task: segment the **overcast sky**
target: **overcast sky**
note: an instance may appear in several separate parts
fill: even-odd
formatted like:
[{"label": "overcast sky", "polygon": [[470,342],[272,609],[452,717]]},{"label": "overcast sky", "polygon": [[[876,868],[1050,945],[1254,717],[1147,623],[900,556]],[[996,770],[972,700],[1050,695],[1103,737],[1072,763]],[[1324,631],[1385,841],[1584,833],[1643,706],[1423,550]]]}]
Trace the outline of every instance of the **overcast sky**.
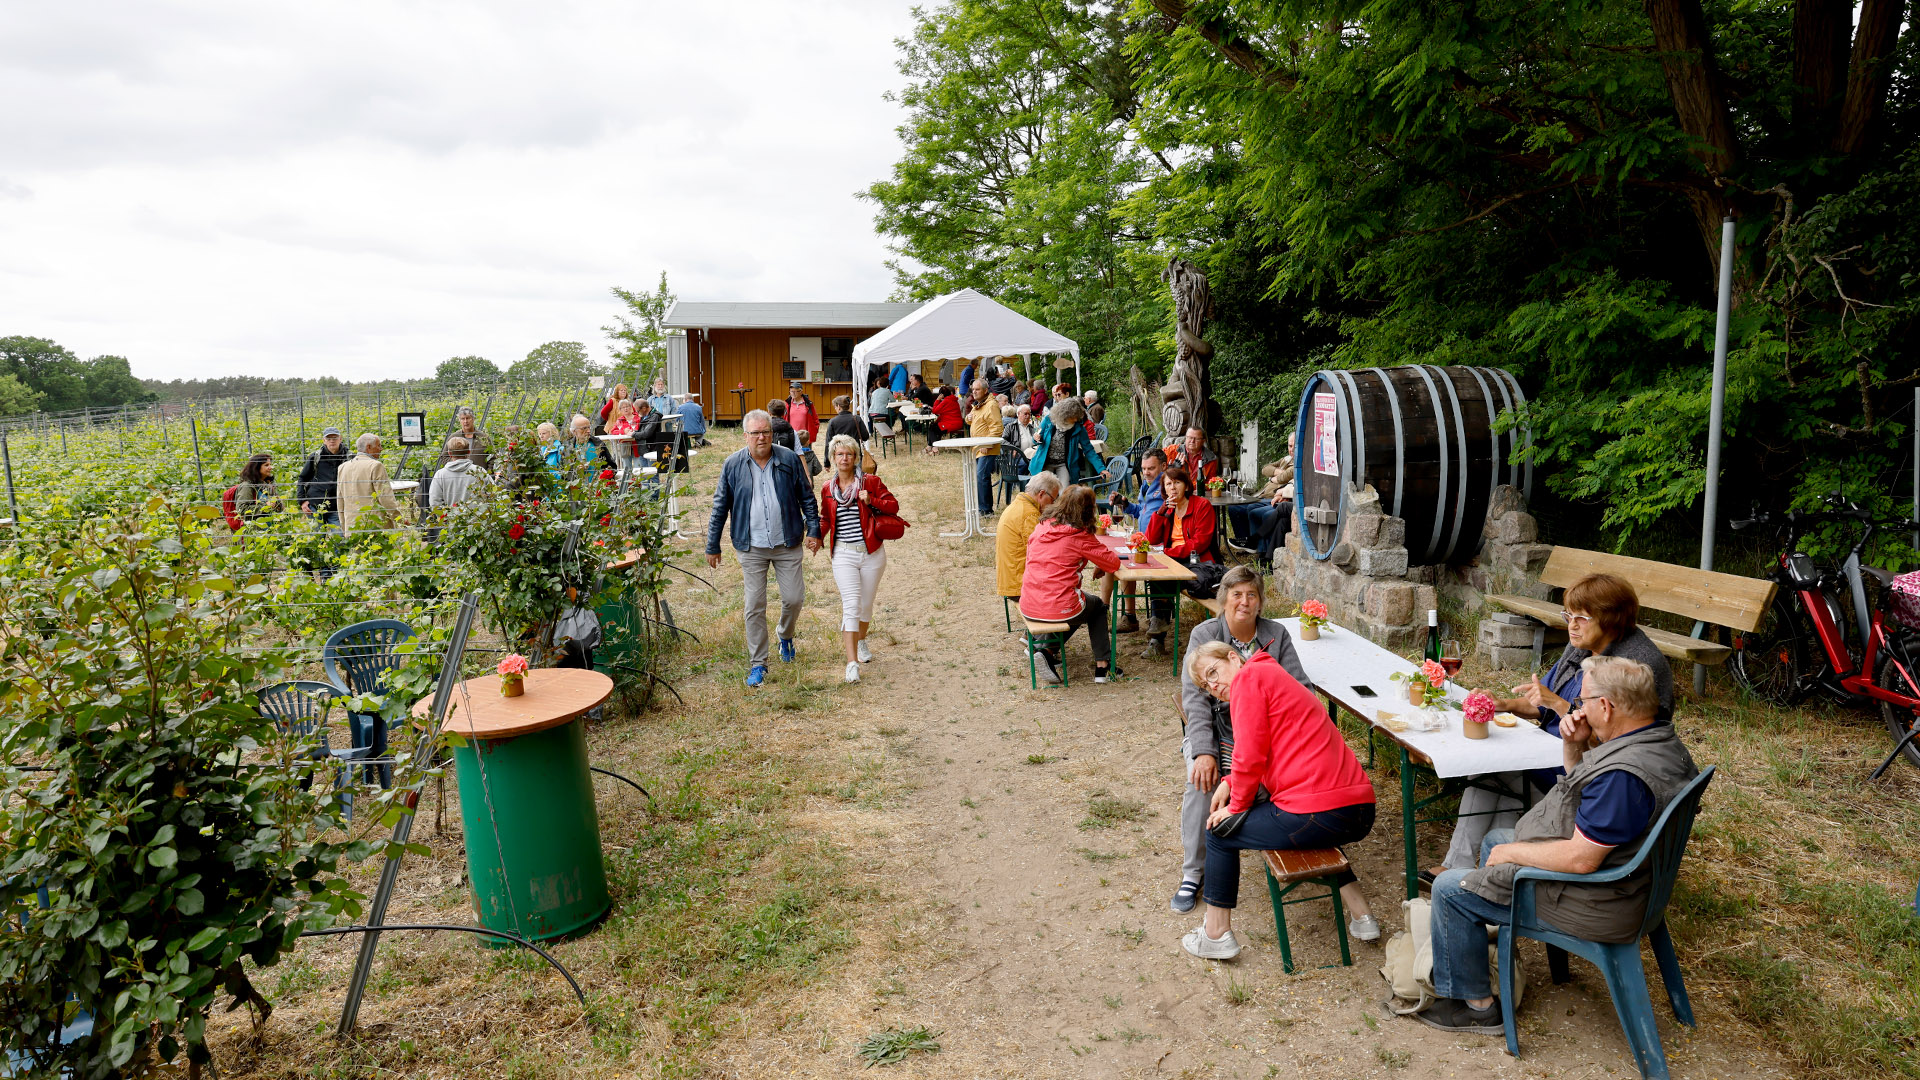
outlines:
[{"label": "overcast sky", "polygon": [[478,353],[504,365],[546,340],[580,340],[604,356],[602,327],[618,309],[608,287],[650,288],[663,269],[683,299],[883,300],[891,287],[870,207],[854,194],[885,174],[896,156],[900,110],[881,96],[900,84],[892,41],[910,31],[909,0],[663,2],[659,0],[285,3],[146,0],[102,3],[9,2],[0,7],[0,334],[49,336],[82,355],[125,354],[140,377],[284,374],[360,379],[425,375],[444,357]]}]

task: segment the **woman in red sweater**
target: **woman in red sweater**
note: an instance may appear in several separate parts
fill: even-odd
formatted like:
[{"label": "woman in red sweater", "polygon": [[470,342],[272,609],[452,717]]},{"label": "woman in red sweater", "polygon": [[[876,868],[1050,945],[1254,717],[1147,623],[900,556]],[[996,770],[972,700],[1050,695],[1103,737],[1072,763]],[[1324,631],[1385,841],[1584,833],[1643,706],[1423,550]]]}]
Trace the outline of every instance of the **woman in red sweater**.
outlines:
[{"label": "woman in red sweater", "polygon": [[[1189,592],[1198,597],[1212,598],[1224,573],[1214,556],[1216,514],[1209,500],[1195,496],[1192,478],[1182,469],[1170,468],[1161,474],[1164,503],[1149,517],[1144,530],[1150,544],[1163,546],[1165,554],[1191,567],[1206,565],[1216,568],[1199,572]],[[1150,583],[1149,656],[1164,656],[1165,642],[1174,603],[1181,585]]]},{"label": "woman in red sweater", "polygon": [[[1194,648],[1186,657],[1186,672],[1195,684],[1229,706],[1235,740],[1231,770],[1214,790],[1209,818],[1203,896],[1207,905],[1203,925],[1184,937],[1183,946],[1190,954],[1209,959],[1231,959],[1242,947],[1231,933],[1231,913],[1237,902],[1241,852],[1335,847],[1357,841],[1369,834],[1376,816],[1372,784],[1319,701],[1263,650],[1246,659],[1227,642],[1206,642]],[[1352,873],[1340,878],[1340,895],[1353,914],[1349,932],[1362,940],[1376,939],[1380,930]]]},{"label": "woman in red sweater", "polygon": [[[964,426],[964,417],[952,386],[942,386],[931,407],[939,438],[954,437],[960,434]],[[938,452],[930,443],[924,450],[930,455]]]},{"label": "woman in red sweater", "polygon": [[[1106,601],[1080,589],[1081,568],[1090,563],[1107,574],[1118,572],[1121,558],[1094,536],[1094,494],[1088,486],[1072,485],[1046,510],[1029,538],[1019,602],[1023,616],[1034,621],[1068,624],[1069,630],[1085,624],[1091,641],[1096,684],[1108,681],[1110,659]],[[1060,682],[1057,670],[1061,657],[1042,649],[1038,658],[1042,680],[1050,684]]]},{"label": "woman in red sweater", "polygon": [[898,515],[898,500],[877,476],[864,473],[860,468],[860,445],[851,435],[838,434],[829,442],[828,453],[835,471],[819,492],[821,535],[828,549],[834,577],[842,599],[842,633],[846,654],[845,682],[860,680],[860,664],[873,660],[866,642],[879,581],[887,565],[883,542],[876,530],[875,514]]}]

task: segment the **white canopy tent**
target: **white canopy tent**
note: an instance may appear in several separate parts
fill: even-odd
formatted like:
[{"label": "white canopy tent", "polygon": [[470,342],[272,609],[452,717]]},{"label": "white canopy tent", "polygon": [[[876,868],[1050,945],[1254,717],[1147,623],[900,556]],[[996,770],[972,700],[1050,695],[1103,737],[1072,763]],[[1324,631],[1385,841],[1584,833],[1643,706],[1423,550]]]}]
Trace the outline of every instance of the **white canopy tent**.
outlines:
[{"label": "white canopy tent", "polygon": [[964,289],[938,297],[855,347],[852,356],[854,387],[864,393],[871,368],[927,361],[1035,354],[1066,354],[1072,357],[1075,390],[1079,390],[1079,355],[1077,343],[1008,308],[973,289]]}]

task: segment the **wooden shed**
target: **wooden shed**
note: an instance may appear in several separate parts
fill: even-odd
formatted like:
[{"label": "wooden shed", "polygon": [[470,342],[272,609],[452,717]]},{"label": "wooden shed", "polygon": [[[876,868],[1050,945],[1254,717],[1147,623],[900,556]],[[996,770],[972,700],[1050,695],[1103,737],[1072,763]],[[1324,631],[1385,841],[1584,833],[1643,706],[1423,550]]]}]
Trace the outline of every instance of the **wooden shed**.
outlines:
[{"label": "wooden shed", "polygon": [[771,399],[784,397],[791,382],[801,381],[823,414],[830,415],[832,397],[853,391],[852,347],[923,306],[919,303],[754,302],[710,302],[678,300],[662,319],[662,328],[683,330],[686,334],[684,386],[700,400],[709,418],[737,422],[746,409],[762,407]]}]

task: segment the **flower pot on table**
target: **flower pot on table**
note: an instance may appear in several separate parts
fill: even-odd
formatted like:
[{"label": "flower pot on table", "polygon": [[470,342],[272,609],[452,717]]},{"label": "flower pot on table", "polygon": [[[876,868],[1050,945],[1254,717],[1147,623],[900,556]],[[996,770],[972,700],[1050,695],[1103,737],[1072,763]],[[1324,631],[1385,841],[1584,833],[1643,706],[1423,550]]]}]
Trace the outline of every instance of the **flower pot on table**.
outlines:
[{"label": "flower pot on table", "polygon": [[1310,641],[1318,640],[1320,637],[1320,629],[1318,625],[1308,624],[1300,626],[1299,636],[1301,640]]}]

